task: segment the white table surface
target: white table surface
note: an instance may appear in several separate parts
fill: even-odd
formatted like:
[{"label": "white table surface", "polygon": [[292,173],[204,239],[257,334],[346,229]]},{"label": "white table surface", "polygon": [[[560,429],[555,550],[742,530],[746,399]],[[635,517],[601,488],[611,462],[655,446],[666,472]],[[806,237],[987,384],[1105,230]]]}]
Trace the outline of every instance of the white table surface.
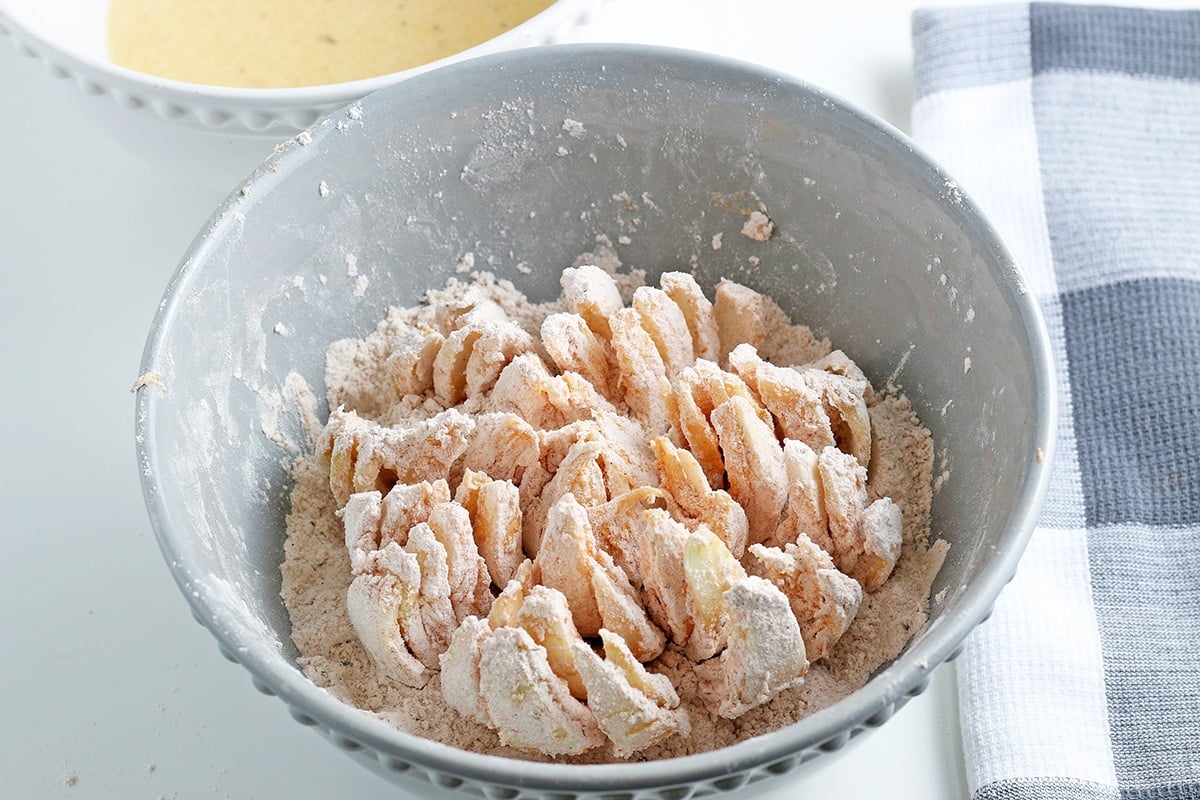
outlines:
[{"label": "white table surface", "polygon": [[[370,774],[289,717],[281,703],[255,692],[244,670],[221,659],[211,636],[193,621],[159,554],[142,502],[134,456],[132,382],[137,375],[143,344],[160,296],[183,251],[224,195],[260,158],[259,151],[233,147],[224,163],[140,158],[99,124],[91,99],[0,40],[0,418],[5,426],[0,471],[0,798],[255,798],[395,798],[404,794]],[[577,31],[577,39],[643,41],[703,49],[755,61],[805,78],[906,129],[910,92],[909,3],[849,0],[826,4],[773,0],[745,3],[709,0],[606,0],[594,22]],[[952,664],[938,669],[930,689],[842,757],[827,758],[817,773],[776,785],[768,797],[823,796],[934,800],[966,796]]]}]

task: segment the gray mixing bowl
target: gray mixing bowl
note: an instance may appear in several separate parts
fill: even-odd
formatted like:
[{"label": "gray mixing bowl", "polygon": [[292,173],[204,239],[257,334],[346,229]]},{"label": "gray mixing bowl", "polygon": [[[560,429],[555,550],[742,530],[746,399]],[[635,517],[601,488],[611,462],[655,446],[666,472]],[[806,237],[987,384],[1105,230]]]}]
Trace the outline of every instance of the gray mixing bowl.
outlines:
[{"label": "gray mixing bowl", "polygon": [[[457,64],[404,81],[326,119],[295,139],[226,201],[195,241],[167,289],[145,351],[143,371],[154,377],[138,394],[137,437],[145,497],[166,561],[196,616],[264,692],[279,695],[294,716],[374,771],[418,794],[443,796],[447,788],[490,798],[684,798],[732,790],[789,773],[885,720],[927,685],[931,670],[954,655],[1009,580],[1034,523],[1048,477],[1056,410],[1047,339],[1034,301],[998,236],[947,176],[894,131],[796,79],[705,55],[637,46],[565,46],[518,51]],[[907,650],[854,695],[786,729],[706,754],[649,763],[594,766],[531,763],[464,752],[407,735],[334,699],[302,676],[279,592],[290,462],[305,439],[287,375],[294,371],[323,397],[324,352],[333,339],[367,334],[391,304],[412,305],[427,287],[441,286],[465,255],[541,300],[557,295],[557,271],[596,244],[607,235],[624,264],[649,270],[691,268],[705,287],[724,275],[766,292],[857,360],[876,386],[901,385],[934,437],[940,483],[933,505],[933,533],[953,546],[932,591],[945,594]],[[779,228],[765,244],[739,235],[745,212],[761,201]]]}]

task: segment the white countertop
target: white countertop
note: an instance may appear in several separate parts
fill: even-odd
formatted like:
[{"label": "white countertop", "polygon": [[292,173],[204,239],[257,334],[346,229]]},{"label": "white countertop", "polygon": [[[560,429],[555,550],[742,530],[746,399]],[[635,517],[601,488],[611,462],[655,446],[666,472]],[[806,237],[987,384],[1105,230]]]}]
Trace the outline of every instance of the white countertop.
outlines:
[{"label": "white countertop", "polygon": [[[194,623],[161,558],[144,509],[134,460],[132,383],[156,306],[179,257],[226,192],[267,153],[233,147],[222,165],[137,156],[98,123],[92,99],[0,40],[0,368],[0,406],[7,428],[0,466],[0,508],[4,508],[0,592],[0,798],[33,798],[392,798],[404,795],[357,765],[289,717],[281,703],[256,693],[244,671],[220,658],[211,635]],[[577,39],[643,41],[714,51],[796,74],[906,129],[911,90],[907,3],[849,0],[827,5],[770,0],[749,4],[703,0],[606,0],[594,22],[577,31]],[[931,687],[882,727],[811,775],[777,784],[767,795],[780,800],[797,794],[932,800],[966,796],[952,664],[938,669]]]}]

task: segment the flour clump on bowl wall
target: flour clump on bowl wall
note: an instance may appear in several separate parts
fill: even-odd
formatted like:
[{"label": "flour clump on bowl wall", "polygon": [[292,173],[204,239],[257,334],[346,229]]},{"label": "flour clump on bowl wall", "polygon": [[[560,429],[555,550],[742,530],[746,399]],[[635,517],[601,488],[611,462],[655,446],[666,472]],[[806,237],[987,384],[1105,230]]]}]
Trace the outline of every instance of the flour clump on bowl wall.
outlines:
[{"label": "flour clump on bowl wall", "polygon": [[875,392],[854,362],[750,288],[724,280],[707,294],[688,273],[664,273],[657,286],[587,264],[563,270],[559,301],[534,306],[509,284],[483,273],[430,293],[419,307],[392,309],[370,336],[331,345],[326,370],[330,416],[317,451],[297,462],[283,569],[283,594],[305,674],[340,698],[410,732],[463,748],[529,758],[569,757],[573,763],[669,757],[708,750],[787,725],[845,696],[896,655],[925,622],[930,585],[945,555],[944,543],[928,544],[933,443],[905,398]]}]

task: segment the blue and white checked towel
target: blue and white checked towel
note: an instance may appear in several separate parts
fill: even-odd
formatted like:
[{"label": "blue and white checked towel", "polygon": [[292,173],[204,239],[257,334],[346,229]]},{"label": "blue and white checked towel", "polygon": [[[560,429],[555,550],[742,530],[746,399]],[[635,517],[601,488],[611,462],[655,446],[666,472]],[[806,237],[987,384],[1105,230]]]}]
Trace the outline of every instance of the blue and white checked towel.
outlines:
[{"label": "blue and white checked towel", "polygon": [[961,719],[970,789],[975,800],[1002,798],[1200,799],[1200,12],[1034,3],[918,12],[914,18],[915,87],[913,135],[955,176],[997,226],[1028,276],[1046,317],[1059,371],[1062,416],[1054,475],[1042,517],[1015,579],[1002,595],[992,619],[973,633],[959,663]]}]

